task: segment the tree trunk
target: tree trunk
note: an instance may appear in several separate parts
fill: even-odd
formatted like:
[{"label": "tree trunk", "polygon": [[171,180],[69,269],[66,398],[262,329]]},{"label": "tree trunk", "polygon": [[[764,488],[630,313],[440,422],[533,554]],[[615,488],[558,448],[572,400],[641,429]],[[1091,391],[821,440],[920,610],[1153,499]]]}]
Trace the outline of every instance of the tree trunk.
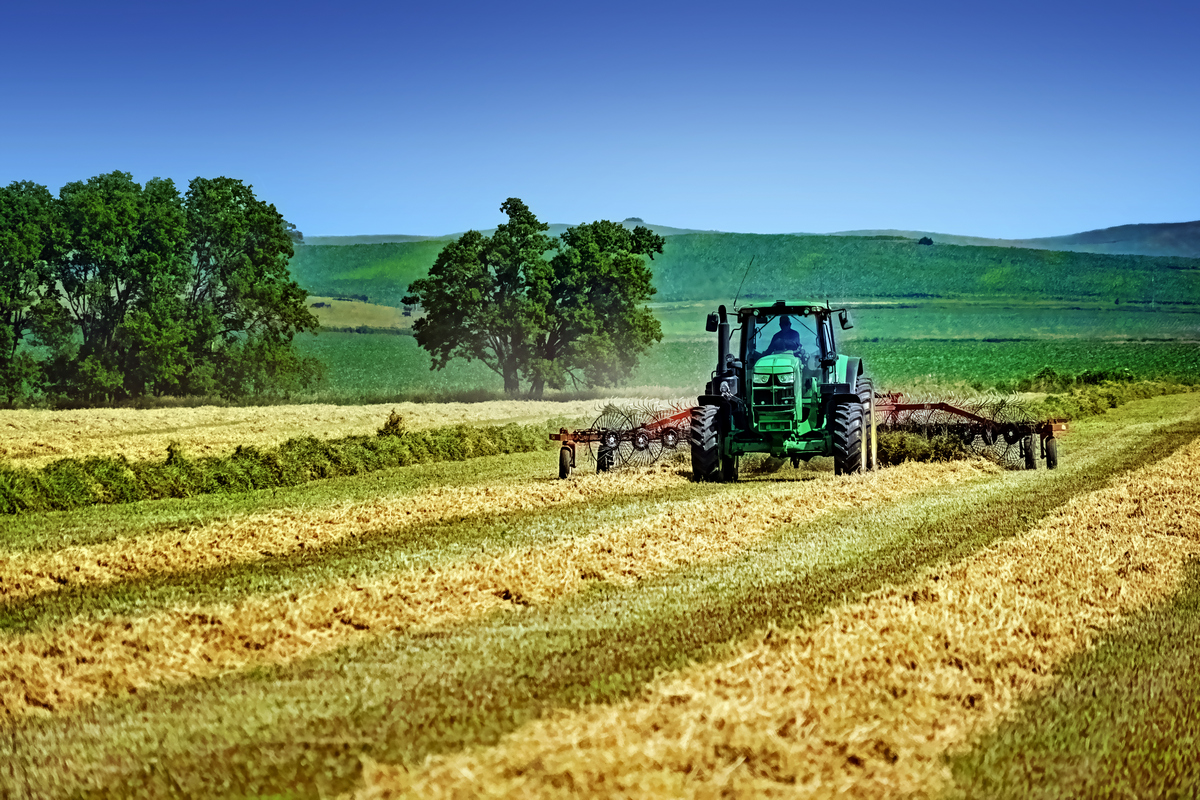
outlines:
[{"label": "tree trunk", "polygon": [[541,399],[543,396],[545,386],[545,382],[544,378],[539,377],[532,380],[530,388],[529,396],[534,399]]},{"label": "tree trunk", "polygon": [[510,363],[506,363],[503,368],[504,390],[507,395],[514,396],[518,394],[520,389],[520,385],[519,374],[515,366]]}]

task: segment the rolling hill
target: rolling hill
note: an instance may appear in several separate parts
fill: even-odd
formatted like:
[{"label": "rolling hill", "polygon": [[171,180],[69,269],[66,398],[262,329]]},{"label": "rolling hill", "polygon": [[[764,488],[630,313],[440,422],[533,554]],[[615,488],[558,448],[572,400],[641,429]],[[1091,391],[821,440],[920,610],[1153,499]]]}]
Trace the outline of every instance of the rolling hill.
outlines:
[{"label": "rolling hill", "polygon": [[[1081,252],[996,245],[937,243],[927,247],[902,234],[850,235],[748,234],[670,230],[665,252],[652,264],[659,302],[732,298],[752,257],[755,261],[746,276],[742,297],[812,296],[838,298],[1018,298],[1185,305],[1200,305],[1200,258]],[[426,274],[447,238],[337,245],[306,244],[298,248],[290,268],[301,286],[314,295],[367,297],[374,303],[398,306],[410,282]]]}]

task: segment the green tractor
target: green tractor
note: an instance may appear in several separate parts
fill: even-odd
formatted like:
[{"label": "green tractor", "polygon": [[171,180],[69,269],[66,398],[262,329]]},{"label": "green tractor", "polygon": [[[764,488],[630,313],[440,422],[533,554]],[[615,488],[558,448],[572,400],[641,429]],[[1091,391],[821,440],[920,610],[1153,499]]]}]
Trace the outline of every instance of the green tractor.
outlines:
[{"label": "green tractor", "polygon": [[874,468],[876,452],[873,384],[864,377],[861,359],[837,353],[832,320],[836,314],[843,330],[851,327],[847,311],[808,301],[781,301],[749,304],[735,310],[740,335],[736,352],[731,350],[732,331],[725,305],[708,316],[707,331],[718,333],[716,369],[691,414],[690,443],[694,478],[703,481],[737,481],[740,456],[751,453],[764,453],[776,458],[791,460],[793,467],[816,456],[833,456],[836,474],[850,474]]}]

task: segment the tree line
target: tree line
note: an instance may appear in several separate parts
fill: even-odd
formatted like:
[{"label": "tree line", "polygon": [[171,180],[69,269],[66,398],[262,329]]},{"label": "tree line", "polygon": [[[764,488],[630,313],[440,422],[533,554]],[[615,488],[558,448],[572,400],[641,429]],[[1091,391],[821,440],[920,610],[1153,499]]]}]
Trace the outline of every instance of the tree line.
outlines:
[{"label": "tree line", "polygon": [[322,377],[319,362],[298,356],[291,342],[295,334],[319,326],[305,304],[307,293],[292,280],[287,269],[299,231],[241,181],[225,177],[193,179],[182,196],[171,179],[154,178],[141,185],[126,172],[113,172],[63,186],[56,197],[45,186],[25,181],[0,188],[0,400],[10,403],[39,400],[105,403],[162,395],[236,397],[291,392],[311,386]]}]

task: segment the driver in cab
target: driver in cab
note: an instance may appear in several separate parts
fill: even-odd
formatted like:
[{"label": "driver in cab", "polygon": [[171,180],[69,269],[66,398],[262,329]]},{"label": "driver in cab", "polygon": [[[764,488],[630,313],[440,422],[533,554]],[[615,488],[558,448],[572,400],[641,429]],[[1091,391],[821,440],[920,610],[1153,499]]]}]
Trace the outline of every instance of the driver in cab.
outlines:
[{"label": "driver in cab", "polygon": [[780,329],[773,337],[764,355],[768,355],[789,352],[794,352],[800,349],[800,337],[798,332],[792,328],[790,318],[785,315],[779,318]]}]

